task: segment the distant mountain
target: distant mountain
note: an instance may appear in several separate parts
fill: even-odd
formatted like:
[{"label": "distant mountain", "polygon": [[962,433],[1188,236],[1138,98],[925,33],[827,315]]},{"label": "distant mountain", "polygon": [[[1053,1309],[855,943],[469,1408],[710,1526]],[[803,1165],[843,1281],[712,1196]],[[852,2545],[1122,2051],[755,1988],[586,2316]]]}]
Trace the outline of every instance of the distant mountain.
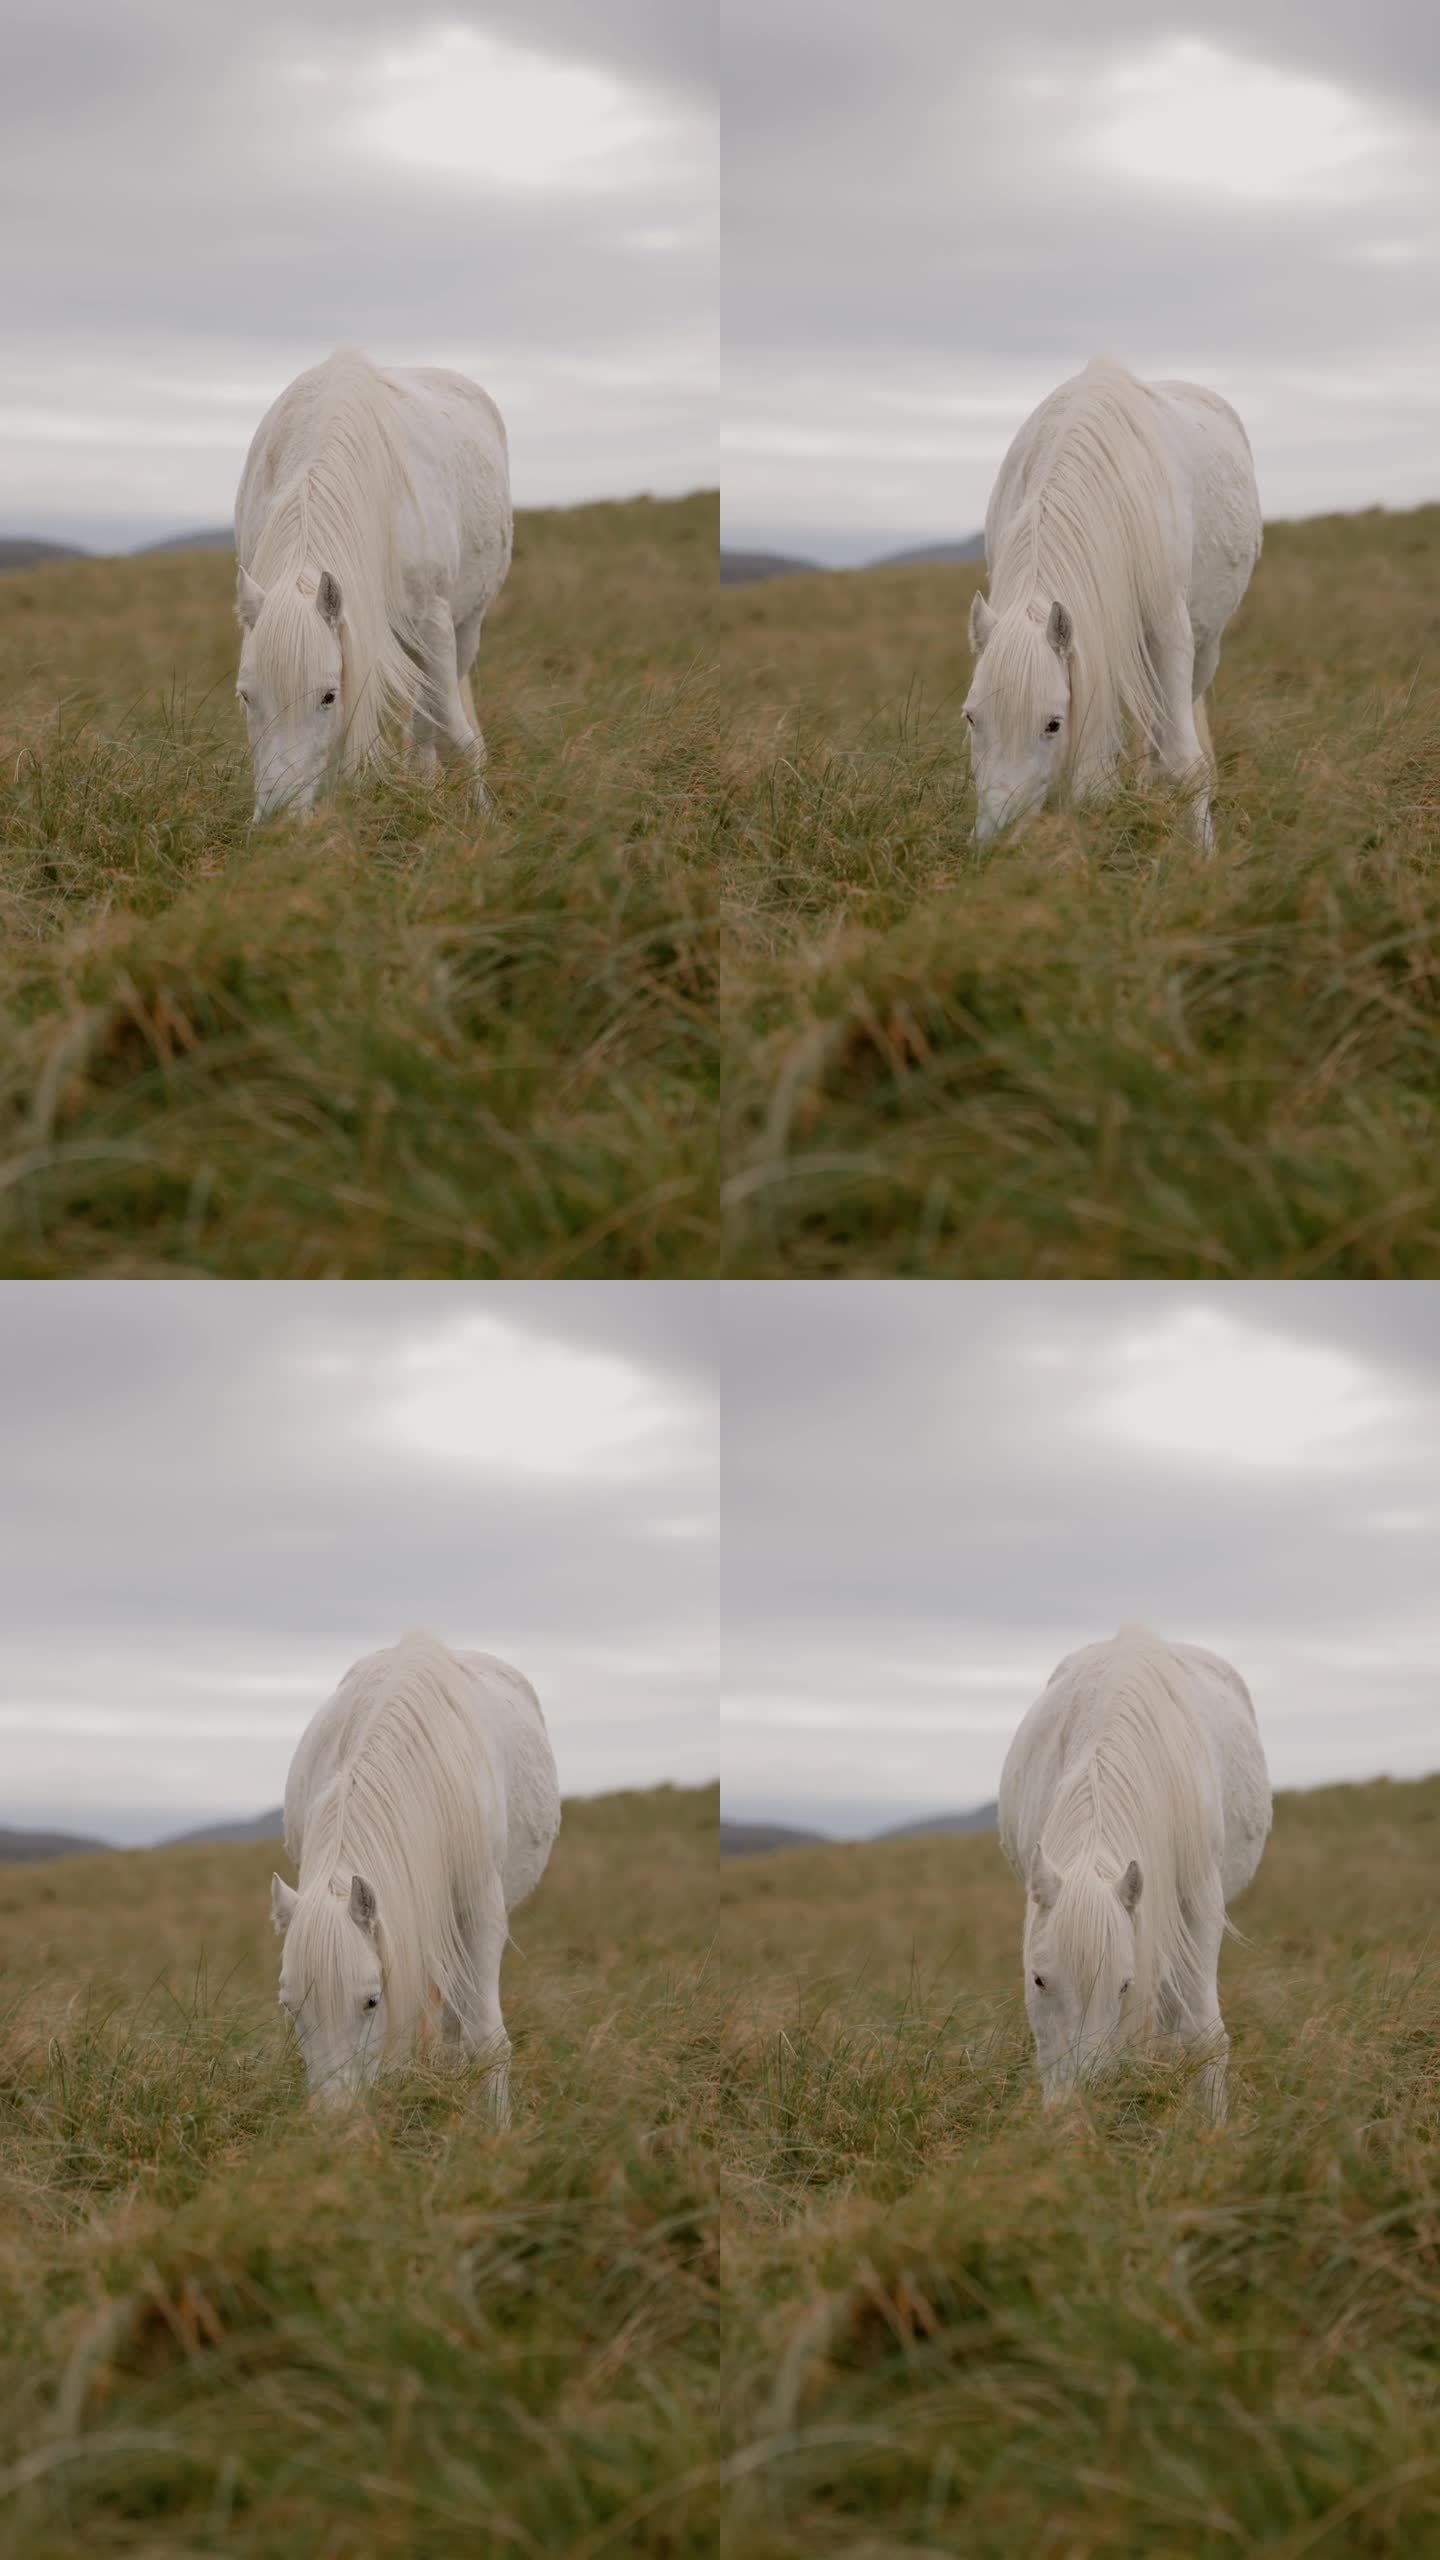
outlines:
[{"label": "distant mountain", "polygon": [[818,564],[804,559],[769,553],[728,551],[722,548],[719,557],[720,584],[724,585],[755,582],[781,576],[800,574],[826,574]]},{"label": "distant mountain", "polygon": [[813,1830],[760,1822],[726,1822],[720,1822],[720,1853],[721,1857],[751,1855],[816,1845],[867,1845],[909,1837],[948,1836],[994,1832],[998,1821],[998,1805],[990,1803],[961,1812],[934,1815],[871,1835],[868,1842],[837,1843],[829,1835]]},{"label": "distant mountain", "polygon": [[234,542],[233,527],[225,526],[184,533],[138,546],[133,556],[137,557],[196,548],[233,550]]},{"label": "distant mountain", "polygon": [[0,571],[68,559],[79,559],[93,556],[74,546],[25,537],[0,537]]},{"label": "distant mountain", "polygon": [[873,1836],[879,1841],[916,1836],[956,1835],[994,1831],[998,1826],[998,1805],[992,1802],[963,1812],[936,1816],[894,1827]]},{"label": "distant mountain", "polygon": [[110,1844],[92,1838],[55,1832],[0,1829],[0,1864],[29,1863],[72,1854],[90,1854],[108,1850]]},{"label": "distant mountain", "polygon": [[283,1809],[278,1808],[250,1819],[217,1824],[170,1837],[156,1845],[163,1847],[236,1842],[258,1842],[283,1839],[284,1825]]},{"label": "distant mountain", "polygon": [[961,541],[939,543],[888,554],[868,565],[879,568],[918,565],[952,565],[971,564],[982,561],[985,556],[985,538],[982,532]]}]

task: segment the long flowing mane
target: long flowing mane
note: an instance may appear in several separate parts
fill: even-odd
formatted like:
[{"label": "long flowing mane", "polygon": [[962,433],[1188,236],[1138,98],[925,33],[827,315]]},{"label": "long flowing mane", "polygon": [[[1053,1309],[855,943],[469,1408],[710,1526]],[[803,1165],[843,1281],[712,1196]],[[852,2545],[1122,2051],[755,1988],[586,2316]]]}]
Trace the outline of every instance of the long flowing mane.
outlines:
[{"label": "long flowing mane", "polygon": [[1185,1688],[1182,1668],[1163,1641],[1144,1627],[1129,1625],[1076,1678],[1075,1701],[1090,1738],[1078,1765],[1061,1783],[1041,1833],[1042,1851],[1068,1878],[1053,1918],[1079,1979],[1094,1979],[1107,1955],[1120,1908],[1113,1886],[1133,1857],[1139,1861],[1144,1883],[1136,1917],[1136,2002],[1139,2015],[1151,2021],[1163,1990],[1192,1981],[1200,1959],[1189,1914],[1216,1912],[1223,1922],[1223,1898],[1200,1785],[1207,1745]]},{"label": "long flowing mane", "polygon": [[[1165,706],[1147,635],[1174,610],[1173,577],[1168,538],[1173,509],[1171,475],[1153,402],[1144,386],[1111,359],[1098,358],[1037,411],[1035,442],[1023,461],[1021,502],[995,541],[990,580],[991,603],[1000,614],[1024,606],[1042,633],[1053,599],[1063,603],[1073,620],[1071,762],[1082,782],[1109,769],[1123,750],[1129,723],[1145,738],[1158,734]],[[1046,662],[1023,623],[998,629],[990,645],[997,654],[993,677],[1032,728],[1043,710],[1038,685]]]},{"label": "long flowing mane", "polygon": [[301,1892],[327,1878],[333,1889],[314,1913],[314,1977],[323,1997],[343,1984],[350,1877],[358,1872],[373,1889],[378,1903],[388,2013],[395,2038],[408,2034],[423,2013],[432,1985],[455,2007],[475,1989],[470,1955],[457,1925],[456,1903],[465,1908],[498,1865],[499,1792],[474,1721],[464,1705],[465,1666],[428,1634],[410,1633],[392,1650],[370,1656],[347,1675],[336,1700],[345,1710],[338,1775],[305,1811],[302,1840],[289,1841],[300,1868]]},{"label": "long flowing mane", "polygon": [[401,509],[414,492],[393,419],[393,395],[384,377],[359,349],[346,347],[293,386],[284,465],[247,569],[274,597],[265,619],[266,650],[285,699],[297,698],[312,683],[318,634],[315,598],[321,572],[330,571],[342,595],[344,763],[351,770],[374,759],[391,718],[410,718],[420,677],[403,643],[410,636],[397,541]]}]

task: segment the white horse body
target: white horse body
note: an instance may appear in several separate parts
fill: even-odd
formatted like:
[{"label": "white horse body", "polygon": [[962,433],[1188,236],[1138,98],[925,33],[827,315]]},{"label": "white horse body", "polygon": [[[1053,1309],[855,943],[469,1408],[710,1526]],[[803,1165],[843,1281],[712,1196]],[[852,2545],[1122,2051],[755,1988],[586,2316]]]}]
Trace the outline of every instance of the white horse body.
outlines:
[{"label": "white horse body", "polygon": [[538,1884],[559,1827],[560,1803],[555,1765],[538,1699],[523,1675],[488,1654],[452,1652],[431,1636],[416,1633],[354,1665],[300,1738],[286,1783],[285,1840],[299,1877],[298,1891],[272,1879],[272,1913],[285,1941],[280,1999],[296,2018],[312,2089],[333,2100],[352,2096],[384,2062],[400,2058],[423,2028],[433,2024],[494,2060],[492,2092],[498,2120],[508,2119],[508,2047],[498,1993],[509,1914]]},{"label": "white horse body", "polygon": [[977,841],[984,843],[1037,808],[1066,773],[1082,798],[1111,785],[1131,731],[1168,776],[1191,789],[1196,832],[1210,846],[1210,751],[1202,701],[1216,671],[1222,634],[1243,597],[1261,551],[1262,519],[1249,444],[1240,419],[1218,394],[1184,382],[1141,383],[1119,366],[1099,357],[1048,397],[1022,426],[1004,459],[987,512],[986,551],[991,593],[974,597],[970,633],[979,664],[967,703],[977,783]]},{"label": "white horse body", "polygon": [[1227,2043],[1218,2001],[1218,1964],[1228,1905],[1253,1879],[1271,1825],[1271,1791],[1252,1701],[1241,1677],[1222,1659],[1190,1644],[1169,1645],[1143,1627],[1127,1626],[1113,1639],[1067,1656],[1022,1721],[1006,1758],[999,1794],[999,1831],[1003,1852],[1027,1889],[1024,1955],[1026,2001],[1047,2101],[1092,2072],[1126,2041],[1168,2039],[1207,2049],[1206,2088],[1214,2112],[1223,2111]]},{"label": "white horse body", "polygon": [[329,777],[373,762],[392,716],[408,724],[422,771],[433,772],[440,757],[464,761],[482,802],[484,749],[468,684],[484,617],[506,579],[513,543],[507,443],[500,412],[479,385],[444,369],[382,370],[356,349],[344,348],[291,384],[266,413],[251,443],[236,500],[238,608],[244,630],[239,684],[255,759],[258,818],[286,804],[308,809]]}]

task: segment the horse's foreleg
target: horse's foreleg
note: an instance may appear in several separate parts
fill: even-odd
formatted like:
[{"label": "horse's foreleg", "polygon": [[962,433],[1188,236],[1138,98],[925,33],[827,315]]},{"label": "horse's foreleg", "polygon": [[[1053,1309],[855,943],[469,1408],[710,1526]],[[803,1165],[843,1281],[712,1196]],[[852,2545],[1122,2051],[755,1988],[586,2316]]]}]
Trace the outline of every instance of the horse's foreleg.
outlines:
[{"label": "horse's foreleg", "polygon": [[1175,2031],[1178,2041],[1192,2052],[1206,2056],[1200,2076],[1201,2101],[1214,2124],[1223,2123],[1226,2117],[1229,2040],[1218,2001],[1218,1968],[1224,1925],[1223,1911],[1192,1921],[1197,1943],[1196,1970],[1176,2001]]},{"label": "horse's foreleg", "polygon": [[473,1915],[466,1931],[470,1960],[470,1980],[455,2004],[460,2036],[471,2052],[490,2062],[489,2094],[496,2127],[504,2130],[510,2123],[509,2076],[511,2048],[500,2005],[500,1971],[508,1930],[507,1915],[497,1881],[482,1910]]},{"label": "horse's foreleg", "polygon": [[1214,834],[1210,811],[1211,758],[1203,705],[1196,702],[1196,654],[1188,614],[1183,612],[1155,647],[1155,663],[1162,699],[1159,733],[1152,743],[1161,771],[1188,792],[1192,828],[1205,851],[1214,850]]},{"label": "horse's foreleg", "polygon": [[469,698],[468,671],[478,640],[479,616],[471,617],[457,629],[448,607],[436,598],[422,617],[418,635],[422,665],[421,699],[416,716],[416,741],[421,753],[447,762],[462,761],[469,769],[476,804],[482,808],[490,805],[483,778],[485,750]]}]

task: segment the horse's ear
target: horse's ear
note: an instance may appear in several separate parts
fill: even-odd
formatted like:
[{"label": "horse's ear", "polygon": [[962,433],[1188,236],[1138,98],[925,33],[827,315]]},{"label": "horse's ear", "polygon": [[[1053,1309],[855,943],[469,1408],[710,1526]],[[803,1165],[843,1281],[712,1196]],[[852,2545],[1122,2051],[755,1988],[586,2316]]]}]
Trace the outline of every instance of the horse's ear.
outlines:
[{"label": "horse's ear", "polygon": [[1073,644],[1073,621],[1067,609],[1058,601],[1053,601],[1048,619],[1046,633],[1049,643],[1062,658],[1069,658]]},{"label": "horse's ear", "polygon": [[348,1907],[350,1916],[365,1933],[373,1936],[378,1916],[378,1906],[373,1888],[359,1874],[353,1874]]},{"label": "horse's ear", "polygon": [[276,1874],[272,1874],[271,1897],[272,1920],[277,1934],[283,1936],[287,1929],[298,1898],[297,1893]]},{"label": "horse's ear", "polygon": [[241,565],[237,573],[237,614],[242,625],[247,628],[253,628],[265,600],[265,592]]},{"label": "horse's ear", "polygon": [[1141,1896],[1143,1880],[1141,1868],[1133,1857],[1115,1889],[1123,1907],[1129,1915],[1133,1916]]},{"label": "horse's ear", "polygon": [[328,570],[321,573],[317,593],[317,606],[324,620],[333,627],[338,626],[342,608],[342,595],[338,582]]},{"label": "horse's ear", "polygon": [[972,650],[977,657],[981,654],[997,618],[982,592],[977,591],[972,601],[969,628]]},{"label": "horse's ear", "polygon": [[1053,1907],[1059,1893],[1061,1881],[1060,1874],[1038,1847],[1032,1857],[1027,1882],[1030,1895],[1040,1910],[1048,1910]]}]

